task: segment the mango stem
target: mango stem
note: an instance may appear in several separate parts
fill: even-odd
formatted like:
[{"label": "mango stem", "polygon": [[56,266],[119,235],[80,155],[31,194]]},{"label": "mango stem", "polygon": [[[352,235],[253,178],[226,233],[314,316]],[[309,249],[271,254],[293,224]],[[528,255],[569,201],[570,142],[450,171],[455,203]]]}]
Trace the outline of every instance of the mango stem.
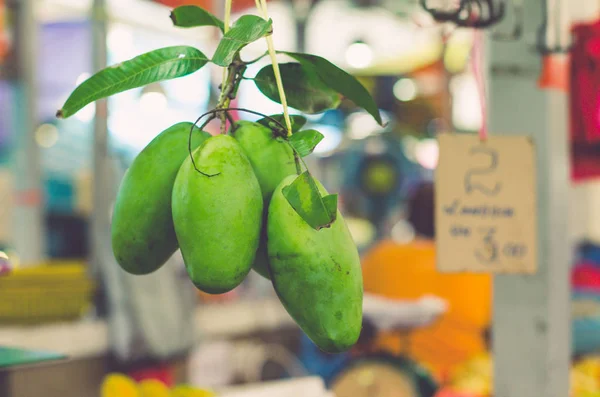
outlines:
[{"label": "mango stem", "polygon": [[[271,61],[278,90],[280,101],[283,107],[284,118],[287,129],[288,136],[292,136],[292,129],[287,102],[287,100],[284,88],[278,63],[276,57],[276,53],[273,42],[272,33],[266,37],[269,54]],[[262,13],[265,20],[268,20],[268,14],[266,0],[255,0],[258,10]]]},{"label": "mango stem", "polygon": [[[223,69],[222,81],[221,88],[221,93],[219,98],[218,107],[228,107],[230,100],[230,93],[226,92],[228,88],[228,83],[232,76],[231,75],[230,67],[228,67]],[[224,23],[224,33],[227,33],[229,31],[231,15],[232,0],[225,0]],[[221,134],[224,134],[226,131],[226,115],[223,111],[220,115],[221,125]]]}]

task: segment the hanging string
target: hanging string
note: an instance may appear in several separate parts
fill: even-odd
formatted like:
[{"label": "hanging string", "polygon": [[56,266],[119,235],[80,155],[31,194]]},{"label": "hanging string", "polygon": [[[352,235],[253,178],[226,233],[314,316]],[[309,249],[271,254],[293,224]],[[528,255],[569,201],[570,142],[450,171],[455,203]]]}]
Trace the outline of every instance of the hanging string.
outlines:
[{"label": "hanging string", "polygon": [[232,6],[232,0],[226,0],[225,5],[224,25],[224,33],[228,33],[230,26],[230,22]]},{"label": "hanging string", "polygon": [[[270,33],[266,38],[268,49],[272,64],[281,104],[282,104],[285,123],[287,128],[288,136],[292,134],[292,130],[287,101],[281,77],[279,66],[276,58],[276,54],[272,36]],[[255,0],[256,5],[258,10],[262,15],[265,20],[269,20],[266,0]]]},{"label": "hanging string", "polygon": [[483,32],[480,30],[474,30],[474,36],[471,57],[471,64],[477,87],[480,105],[481,119],[481,125],[479,133],[479,136],[482,141],[486,140],[488,136],[487,121],[487,103],[486,105],[487,95],[485,81],[484,69],[482,65],[484,56],[483,49]]},{"label": "hanging string", "polygon": [[255,3],[257,8],[259,12],[262,16],[264,18],[266,18],[267,12],[262,8],[262,4],[261,4],[260,0],[255,0]]},{"label": "hanging string", "polygon": [[[224,26],[224,34],[228,32],[230,27],[231,12],[232,6],[232,0],[226,0],[225,3]],[[221,88],[220,101],[222,100],[224,95],[225,89],[224,85],[226,84],[228,68],[224,67],[222,75],[222,83]]]}]

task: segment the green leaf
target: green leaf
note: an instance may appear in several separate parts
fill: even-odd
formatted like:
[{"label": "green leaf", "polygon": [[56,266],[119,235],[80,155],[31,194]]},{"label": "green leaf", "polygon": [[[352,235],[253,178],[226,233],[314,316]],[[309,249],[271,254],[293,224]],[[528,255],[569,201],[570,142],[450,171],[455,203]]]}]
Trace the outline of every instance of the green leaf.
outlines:
[{"label": "green leaf", "polygon": [[335,220],[337,215],[337,195],[328,195],[323,199],[315,181],[309,172],[306,171],[300,175],[289,185],[283,188],[282,192],[294,210],[312,227],[317,230],[325,227],[329,227]]},{"label": "green leaf", "polygon": [[[327,86],[325,82],[314,72],[313,68],[306,68],[301,63],[281,63],[279,66],[288,105],[303,112],[311,114],[322,112],[329,109],[337,108],[341,102],[340,95],[334,90]],[[263,94],[273,101],[281,103],[272,64],[261,69],[255,77],[254,81],[256,85]]]},{"label": "green leaf", "polygon": [[271,33],[272,29],[272,19],[267,21],[255,15],[244,15],[237,20],[231,28],[224,36],[219,43],[212,60],[216,64],[224,67],[228,66],[243,47]]},{"label": "green leaf", "polygon": [[323,197],[323,201],[327,210],[330,214],[334,214],[334,221],[337,213],[338,194],[330,194],[330,195]]},{"label": "green leaf", "polygon": [[74,90],[61,109],[57,113],[57,118],[68,118],[87,105],[97,100],[131,89],[147,85],[159,81],[171,79],[188,75],[198,70],[208,62],[207,57],[197,49],[189,46],[175,46],[160,49],[146,53],[124,62],[104,69],[95,74],[85,81]]},{"label": "green leaf", "polygon": [[373,98],[360,82],[354,77],[322,57],[303,53],[283,52],[278,52],[287,55],[293,58],[302,64],[304,68],[314,71],[322,80],[327,86],[343,95],[345,97],[364,109],[371,114],[380,125],[383,125],[382,119],[377,106]]},{"label": "green leaf", "polygon": [[224,22],[209,12],[200,7],[192,5],[186,5],[177,7],[172,11],[170,16],[175,26],[186,28],[205,26],[214,26],[220,28],[221,31],[224,31]]},{"label": "green leaf", "polygon": [[294,133],[289,139],[290,144],[301,157],[304,157],[312,153],[314,149],[318,144],[324,137],[321,133],[313,129],[309,129]]},{"label": "green leaf", "polygon": [[[304,116],[298,115],[290,115],[290,120],[292,128],[292,132],[295,132],[299,130],[306,124],[307,120]],[[282,127],[268,118],[264,117],[256,122],[259,123],[274,130],[278,130]],[[278,121],[281,125],[286,126],[285,119],[283,114],[277,114],[269,116],[269,117]],[[287,134],[287,130],[284,130],[285,134],[283,135],[286,136]]]}]

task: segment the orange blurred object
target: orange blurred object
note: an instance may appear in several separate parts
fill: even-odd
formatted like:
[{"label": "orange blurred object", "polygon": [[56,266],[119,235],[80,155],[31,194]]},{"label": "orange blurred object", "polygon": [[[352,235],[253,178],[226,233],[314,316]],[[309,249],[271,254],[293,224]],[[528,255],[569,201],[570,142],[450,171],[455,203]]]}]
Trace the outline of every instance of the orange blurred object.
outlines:
[{"label": "orange blurred object", "polygon": [[[214,10],[214,0],[155,0],[158,2],[173,8],[184,5],[196,5],[209,11],[216,14],[220,14]],[[232,4],[232,12],[238,12],[251,7],[255,6],[255,0],[235,0]]]},{"label": "orange blurred object", "polygon": [[452,389],[447,388],[442,390],[435,395],[435,397],[485,397],[480,395],[471,393],[460,392],[452,390]]},{"label": "orange blurred object", "polygon": [[239,295],[235,288],[234,290],[221,294],[211,294],[203,292],[204,291],[197,290],[197,294],[199,297],[201,302],[210,303],[216,303],[234,301],[238,298]]},{"label": "orange blurred object", "polygon": [[[402,246],[392,241],[383,241],[363,257],[363,276],[365,292],[400,300],[415,300],[427,295],[433,295],[448,301],[449,309],[435,324],[411,332],[403,343],[399,343],[398,338],[403,339],[402,333],[394,332],[383,334],[377,339],[376,347],[397,354],[404,353],[431,369],[441,378],[448,373],[453,367],[486,350],[484,332],[491,322],[491,276],[482,274],[446,274],[437,272],[435,258],[435,247],[433,242],[423,241]],[[407,350],[400,350],[403,345],[408,345]]]},{"label": "orange blurred object", "polygon": [[538,86],[543,89],[552,89],[568,93],[570,85],[569,82],[569,56],[566,54],[551,54],[543,57],[542,64],[542,71],[538,82]]},{"label": "orange blurred object", "polygon": [[0,63],[8,52],[8,39],[6,31],[7,30],[6,21],[6,9],[5,0],[0,0]]}]

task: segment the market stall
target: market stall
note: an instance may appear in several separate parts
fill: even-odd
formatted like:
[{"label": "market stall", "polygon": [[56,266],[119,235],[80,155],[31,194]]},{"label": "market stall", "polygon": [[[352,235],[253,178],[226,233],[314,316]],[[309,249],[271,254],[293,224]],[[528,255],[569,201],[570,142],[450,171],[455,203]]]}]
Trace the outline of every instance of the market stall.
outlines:
[{"label": "market stall", "polygon": [[[9,89],[0,80],[0,112],[10,102],[10,118],[0,117],[0,157],[5,134],[19,155],[3,186],[13,189],[16,227],[0,225],[0,235],[7,260],[0,269],[13,269],[0,283],[0,346],[19,347],[36,353],[4,351],[19,366],[7,371],[0,355],[0,394],[29,397],[46,391],[64,396],[103,392],[110,397],[111,384],[141,393],[215,393],[219,396],[324,396],[392,395],[434,397],[466,393],[470,397],[580,396],[600,392],[600,377],[596,375],[598,270],[595,246],[597,123],[591,122],[595,91],[588,89],[597,76],[586,68],[594,59],[600,3],[557,1],[482,1],[454,13],[430,2],[272,1],[255,9],[255,2],[194,2],[215,15],[197,26],[176,29],[178,15],[168,14],[182,2],[45,0],[8,3],[15,26],[14,52],[4,50],[14,37],[3,33],[3,4],[0,0],[0,66],[5,53],[10,61]],[[361,280],[361,302],[346,299],[364,314],[345,321],[345,329],[357,329],[361,337],[338,354],[330,354],[326,340],[306,318],[322,313],[292,308],[287,293],[255,269],[233,287],[206,288],[204,279],[184,265],[195,243],[182,248],[149,271],[157,243],[150,244],[132,269],[118,252],[110,230],[123,216],[115,202],[126,172],[162,131],[183,120],[193,122],[201,114],[213,117],[209,124],[198,121],[209,140],[237,124],[261,122],[274,131],[297,133],[296,119],[317,138],[311,147],[292,147],[301,156],[277,169],[307,170],[331,192],[349,227],[345,249],[334,253],[335,243],[320,247],[340,270],[356,248],[357,270]],[[531,144],[531,166],[500,183],[531,179],[514,203],[533,206],[526,233],[514,232],[534,254],[516,268],[470,267],[461,263],[458,270],[485,274],[448,274],[447,258],[465,255],[446,251],[432,218],[444,195],[434,198],[432,183],[447,148],[442,141],[469,136],[484,150],[509,137],[526,137]],[[118,70],[137,54],[182,45],[179,60],[191,56],[198,63],[168,70],[176,78],[130,85],[114,96],[101,95],[68,108],[70,93],[109,65]],[[221,46],[220,19],[235,21],[251,15],[261,35],[243,44],[246,63],[216,56]],[[273,48],[287,52],[283,77],[296,65],[292,90],[277,78]],[[336,218],[319,192],[321,217],[311,228],[328,231]],[[324,77],[306,65],[323,58],[335,64]],[[484,192],[492,171],[480,169],[475,189]],[[452,236],[473,237],[468,226],[452,226]],[[151,205],[158,189],[135,196]],[[496,250],[489,234],[483,241],[491,258]],[[212,251],[214,256],[239,242],[238,238]],[[501,254],[521,252],[514,241]],[[295,244],[293,250],[309,250],[312,244]],[[38,35],[27,34],[30,25],[39,26]],[[318,89],[329,93],[311,102]],[[573,255],[581,240],[592,240]],[[240,210],[237,222],[251,216]],[[163,174],[152,168],[156,181]],[[31,360],[45,362],[30,368]],[[292,209],[302,216],[302,205]]]}]

